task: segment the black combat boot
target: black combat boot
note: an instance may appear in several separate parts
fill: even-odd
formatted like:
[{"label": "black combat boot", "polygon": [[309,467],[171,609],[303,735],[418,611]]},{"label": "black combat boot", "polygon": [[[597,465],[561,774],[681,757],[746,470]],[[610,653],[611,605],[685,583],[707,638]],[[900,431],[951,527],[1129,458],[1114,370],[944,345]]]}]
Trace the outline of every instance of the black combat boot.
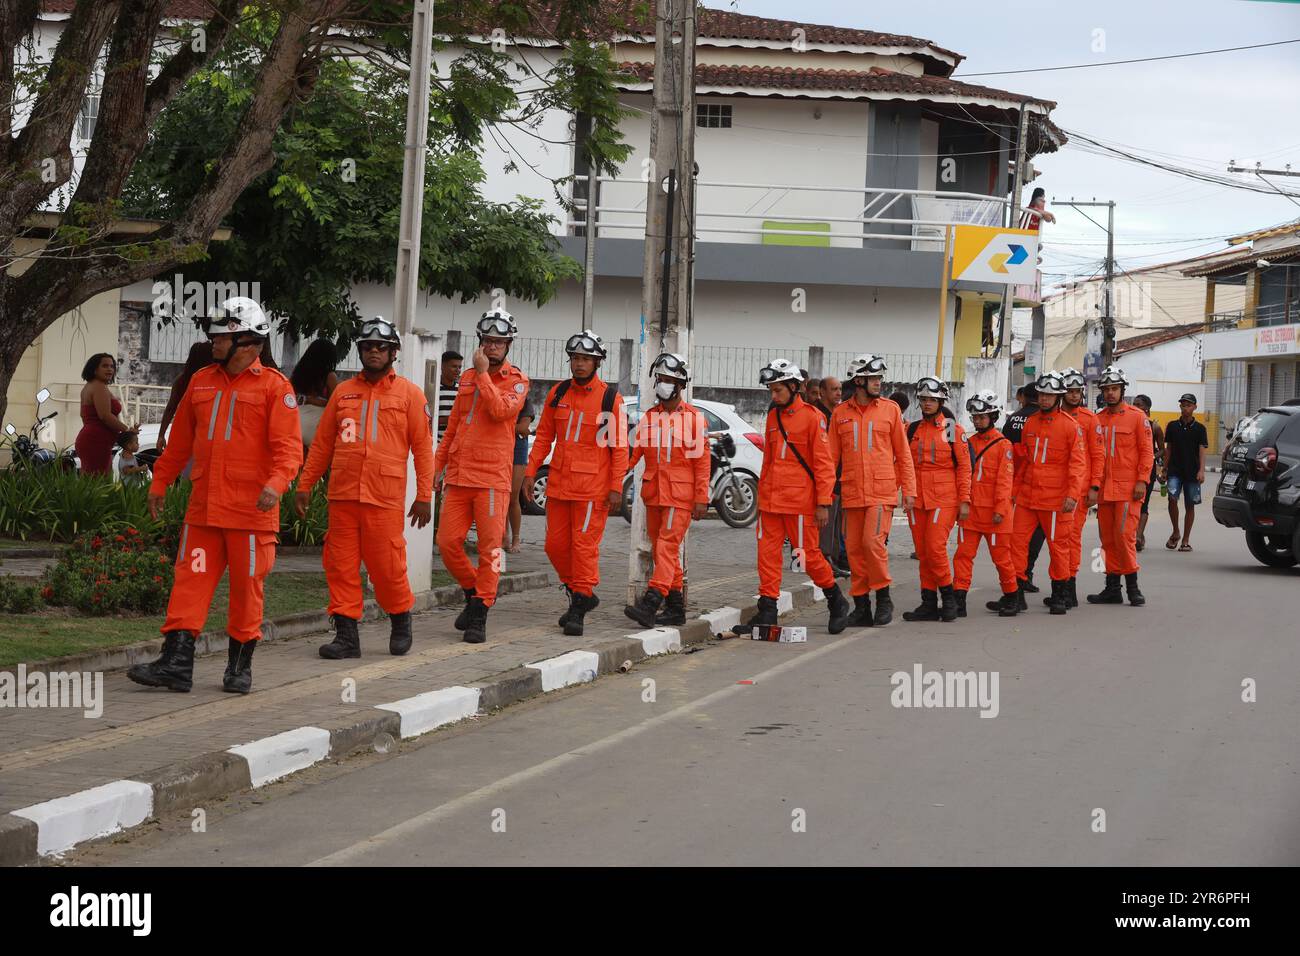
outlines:
[{"label": "black combat boot", "polygon": [[332,618],[336,635],[330,643],[320,646],[318,650],[320,657],[327,659],[359,658],[361,653],[358,629],[358,620],[335,614]]},{"label": "black combat boot", "polygon": [[888,585],[875,592],[876,606],[873,623],[877,627],[885,626],[891,623],[894,609]]},{"label": "black combat boot", "polygon": [[131,666],[127,673],[128,678],[137,683],[153,687],[163,687],[180,692],[191,691],[195,641],[195,634],[187,631],[173,631],[165,634],[160,657],[154,661]]},{"label": "black combat boot", "polygon": [[954,593],[956,601],[956,607],[957,617],[963,618],[967,616],[967,600],[968,590],[954,589]]},{"label": "black combat boot", "polygon": [[921,604],[913,611],[904,611],[903,618],[907,622],[922,621],[940,621],[940,613],[938,607],[938,596],[935,590],[923,589],[921,593]]},{"label": "black combat boot", "polygon": [[1066,595],[1067,607],[1072,609],[1078,607],[1077,586],[1077,577],[1073,576],[1067,580]]},{"label": "black combat boot", "polygon": [[1031,577],[1022,579],[1022,590],[1026,593],[1039,593],[1041,589],[1034,584]]},{"label": "black combat boot", "polygon": [[389,644],[390,654],[397,656],[405,655],[412,646],[413,637],[411,623],[411,615],[410,610],[396,614],[390,615],[390,639]]},{"label": "black combat boot", "polygon": [[569,636],[582,636],[584,631],[584,616],[599,604],[598,598],[594,595],[584,595],[578,592],[574,592],[572,605],[567,622],[564,626],[564,635]]},{"label": "black combat boot", "polygon": [[756,611],[749,621],[736,625],[733,629],[734,634],[742,636],[752,636],[752,629],[756,627],[769,627],[778,625],[777,598],[759,596]]},{"label": "black combat boot", "polygon": [[[999,617],[1014,617],[1019,613],[1021,598],[1019,591],[1003,593],[1001,600],[997,602],[998,608]],[[991,604],[996,602],[989,602]]]},{"label": "black combat boot", "polygon": [[469,609],[471,601],[475,595],[475,589],[470,588],[466,589],[462,589],[465,597],[465,606],[454,621],[454,627],[459,631],[464,631],[468,625],[469,617]]},{"label": "black combat boot", "polygon": [[684,596],[682,590],[670,590],[667,594],[662,609],[655,619],[655,625],[661,625],[680,626],[686,623]]},{"label": "black combat boot", "polygon": [[869,592],[866,594],[853,596],[854,607],[846,623],[846,627],[873,627],[872,611]]},{"label": "black combat boot", "polygon": [[1093,595],[1087,595],[1087,601],[1091,604],[1123,604],[1123,596],[1120,586],[1120,575],[1107,573],[1105,587],[1100,593]]},{"label": "black combat boot", "polygon": [[574,592],[569,589],[567,585],[562,585],[561,588],[565,593],[568,604],[567,608],[558,620],[558,624],[562,629],[568,622],[573,609],[574,596]]},{"label": "black combat boot", "polygon": [[1139,589],[1138,584],[1138,574],[1136,572],[1125,575],[1126,588],[1129,602],[1131,606],[1139,607],[1145,604],[1145,598]]},{"label": "black combat boot", "polygon": [[665,597],[652,588],[648,588],[635,605],[627,605],[624,609],[625,615],[646,629],[655,626],[656,616]]},{"label": "black combat boot", "polygon": [[837,584],[833,584],[829,587],[822,589],[827,600],[828,612],[828,631],[831,635],[840,633],[845,629],[851,611],[850,606]]},{"label": "black combat boot", "polygon": [[1053,579],[1051,582],[1052,587],[1048,605],[1052,615],[1063,615],[1067,613],[1067,601],[1066,596],[1067,582],[1063,580],[1059,581]]},{"label": "black combat boot", "polygon": [[463,642],[477,644],[486,642],[486,621],[488,609],[480,598],[474,597],[470,602],[468,609],[469,619],[462,638]]},{"label": "black combat boot", "polygon": [[247,694],[252,690],[252,672],[251,661],[257,644],[256,640],[240,642],[230,636],[228,647],[228,663],[223,676],[223,688],[224,692]]},{"label": "black combat boot", "polygon": [[[1028,607],[1025,595],[1027,592],[1026,586],[1029,582],[1021,579],[1017,593],[1017,608],[1018,612],[1028,612]],[[1039,589],[1035,588],[1035,591]]]},{"label": "black combat boot", "polygon": [[956,592],[951,584],[940,587],[941,604],[940,619],[944,622],[954,622],[958,616],[958,606],[956,598]]}]

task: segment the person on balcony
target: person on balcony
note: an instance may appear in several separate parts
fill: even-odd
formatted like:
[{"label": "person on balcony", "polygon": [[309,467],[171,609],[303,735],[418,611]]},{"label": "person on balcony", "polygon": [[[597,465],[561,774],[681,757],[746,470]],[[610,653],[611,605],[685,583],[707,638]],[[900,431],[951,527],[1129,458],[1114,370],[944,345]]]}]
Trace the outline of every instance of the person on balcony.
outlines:
[{"label": "person on balcony", "polygon": [[1022,211],[1019,223],[1019,228],[1028,230],[1039,231],[1042,221],[1045,220],[1050,223],[1055,223],[1055,216],[1045,209],[1045,190],[1040,187],[1034,190],[1030,203]]}]

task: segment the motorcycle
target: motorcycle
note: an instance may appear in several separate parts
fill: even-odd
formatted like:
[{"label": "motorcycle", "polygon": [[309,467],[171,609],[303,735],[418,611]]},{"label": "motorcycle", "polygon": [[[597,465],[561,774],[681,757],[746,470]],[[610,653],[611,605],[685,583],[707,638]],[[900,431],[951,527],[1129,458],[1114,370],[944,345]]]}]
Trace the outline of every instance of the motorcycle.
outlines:
[{"label": "motorcycle", "polygon": [[[733,437],[728,432],[710,432],[710,476],[709,497],[711,505],[725,523],[734,528],[750,527],[756,520],[758,510],[757,478],[748,472],[736,470],[731,463],[737,451]],[[626,521],[631,522],[635,480],[630,471],[624,481],[622,514]]]},{"label": "motorcycle", "polygon": [[37,418],[30,428],[28,435],[20,435],[11,423],[5,426],[5,432],[11,448],[11,467],[43,467],[56,466],[64,470],[76,470],[78,466],[75,457],[70,450],[59,453],[43,447],[39,444],[38,435],[46,423],[59,415],[57,410],[44,416],[40,416],[40,406],[50,398],[50,391],[43,387],[35,396],[37,404]]}]

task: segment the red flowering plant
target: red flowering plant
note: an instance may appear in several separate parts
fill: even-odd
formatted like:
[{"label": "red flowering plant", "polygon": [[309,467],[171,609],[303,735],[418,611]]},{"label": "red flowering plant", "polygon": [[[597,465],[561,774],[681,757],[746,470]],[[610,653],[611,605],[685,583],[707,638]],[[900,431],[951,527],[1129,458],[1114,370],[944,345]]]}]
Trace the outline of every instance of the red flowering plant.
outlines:
[{"label": "red flowering plant", "polygon": [[173,581],[173,563],[150,537],[130,526],[118,532],[85,534],[73,541],[65,550],[56,564],[47,569],[42,579],[41,597],[50,605],[74,607],[85,613],[100,615],[119,613],[156,614],[164,607]]}]

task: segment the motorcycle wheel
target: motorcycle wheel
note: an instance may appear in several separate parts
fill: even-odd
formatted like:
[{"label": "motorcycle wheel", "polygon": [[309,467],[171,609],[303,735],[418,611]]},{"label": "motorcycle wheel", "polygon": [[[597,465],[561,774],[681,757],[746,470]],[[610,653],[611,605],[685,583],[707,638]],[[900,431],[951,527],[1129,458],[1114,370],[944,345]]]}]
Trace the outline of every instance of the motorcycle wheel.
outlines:
[{"label": "motorcycle wheel", "polygon": [[753,525],[757,517],[758,509],[757,480],[750,475],[738,475],[742,486],[738,489],[730,483],[724,484],[721,492],[713,503],[720,517],[725,523],[734,528],[745,528]]}]

